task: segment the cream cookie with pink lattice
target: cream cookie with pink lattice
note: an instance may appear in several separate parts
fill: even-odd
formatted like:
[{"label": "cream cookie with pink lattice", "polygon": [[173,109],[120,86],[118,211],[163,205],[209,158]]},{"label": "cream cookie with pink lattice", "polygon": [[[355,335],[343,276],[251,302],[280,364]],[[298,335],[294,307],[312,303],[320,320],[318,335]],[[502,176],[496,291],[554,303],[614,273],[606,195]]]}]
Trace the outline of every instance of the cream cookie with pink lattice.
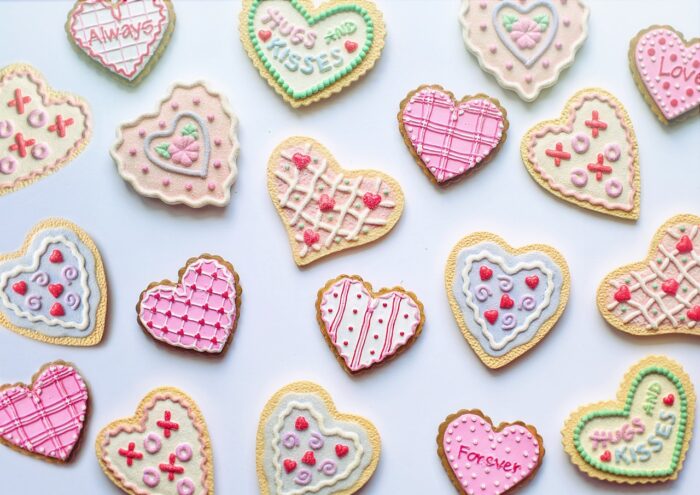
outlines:
[{"label": "cream cookie with pink lattice", "polygon": [[141,195],[158,199],[169,204],[184,204],[196,209],[207,205],[224,206],[230,202],[230,191],[237,175],[236,161],[239,150],[239,143],[236,135],[238,122],[224,96],[209,89],[205,83],[198,82],[191,84],[176,84],[154,113],[144,115],[134,122],[123,124],[117,131],[118,140],[110,151],[119,173]]},{"label": "cream cookie with pink lattice", "polygon": [[163,53],[169,42],[174,30],[176,17],[171,0],[77,0],[68,15],[65,28],[69,39],[78,51],[107,71],[129,84],[137,84],[147,75]]},{"label": "cream cookie with pink lattice", "polygon": [[218,256],[203,254],[197,257],[189,259],[179,273],[178,283],[174,283],[167,280],[152,283],[141,294],[136,308],[138,322],[147,335],[160,342],[177,348],[195,351],[206,354],[221,354],[226,350],[232,339],[240,316],[241,298],[242,291],[237,274],[232,264]]},{"label": "cream cookie with pink lattice", "polygon": [[375,170],[344,170],[327,149],[310,137],[289,137],[273,151],[268,163],[268,192],[285,226],[295,262],[301,267],[326,256],[375,241],[388,233],[399,219],[403,210],[404,196],[399,184],[391,177]]},{"label": "cream cookie with pink lattice", "polygon": [[700,335],[700,216],[683,214],[671,218],[659,228],[652,241],[646,260],[618,268],[606,276],[598,288],[597,297],[598,308],[606,320],[617,329],[634,335],[645,336],[665,334],[681,334]]}]

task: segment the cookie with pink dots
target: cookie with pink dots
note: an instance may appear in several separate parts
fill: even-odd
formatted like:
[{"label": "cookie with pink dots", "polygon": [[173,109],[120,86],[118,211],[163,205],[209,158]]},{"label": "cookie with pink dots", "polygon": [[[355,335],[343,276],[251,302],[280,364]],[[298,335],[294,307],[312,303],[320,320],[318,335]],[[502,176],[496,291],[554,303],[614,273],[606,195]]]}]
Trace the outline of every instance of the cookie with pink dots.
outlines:
[{"label": "cookie with pink dots", "polygon": [[35,374],[30,385],[18,384],[0,386],[0,443],[29,456],[55,463],[64,463],[70,461],[73,455],[77,451],[88,412],[89,395],[87,386],[74,365],[59,360],[45,365]]},{"label": "cookie with pink dots", "polygon": [[679,121],[700,114],[700,37],[686,41],[683,35],[670,26],[658,26],[654,25],[642,30],[631,40],[629,50],[629,62],[633,77],[637,86],[652,110],[662,123],[667,124]]},{"label": "cookie with pink dots", "polygon": [[567,102],[559,118],[540,122],[528,130],[521,142],[521,157],[532,178],[541,186],[556,197],[580,207],[601,213],[630,220],[637,220],[639,216],[641,190],[640,186],[639,153],[636,135],[629,116],[623,105],[615,96],[600,88],[589,88],[578,91]]},{"label": "cookie with pink dots", "polygon": [[201,411],[193,399],[179,389],[168,387],[160,387],[150,392],[138,405],[134,416],[112,422],[99,432],[95,444],[97,458],[102,469],[112,482],[128,495],[214,495],[214,472],[212,446],[206,423]]},{"label": "cookie with pink dots", "polygon": [[239,143],[236,135],[238,122],[224,96],[211,90],[202,81],[191,84],[176,84],[154,113],[144,115],[137,120],[123,125],[117,131],[118,140],[110,151],[119,173],[141,195],[159,199],[168,204],[184,204],[193,208],[199,208],[207,205],[224,206],[230,202],[230,190],[237,176],[237,158],[239,150]]},{"label": "cookie with pink dots", "polygon": [[664,334],[686,334],[700,336],[700,217],[689,214],[681,214],[671,218],[660,227],[651,241],[651,246],[645,259],[616,269],[605,277],[598,288],[597,301],[599,310],[608,323],[620,331],[640,336],[650,336]]},{"label": "cookie with pink dots", "polygon": [[563,70],[572,65],[577,52],[587,37],[589,10],[582,0],[462,0],[460,16],[464,41],[467,47],[476,57],[482,69],[493,75],[501,86],[514,91],[525,101],[534,101],[542,90],[555,84]]},{"label": "cookie with pink dots", "polygon": [[141,294],[136,308],[138,322],[146,334],[158,341],[174,347],[209,354],[221,354],[226,350],[236,329],[240,313],[242,291],[237,274],[232,264],[218,256],[203,254],[197,257],[189,259],[179,273],[178,283],[174,283],[167,280],[151,283]]},{"label": "cookie with pink dots", "polygon": [[295,262],[299,266],[307,265],[323,257],[377,240],[387,234],[394,226],[403,212],[404,196],[399,184],[392,178],[376,170],[344,170],[327,149],[318,142],[308,137],[297,136],[286,139],[273,151],[268,163],[267,179],[269,194],[285,226]]},{"label": "cookie with pink dots", "polygon": [[544,442],[535,427],[519,421],[494,425],[491,419],[479,410],[462,410],[447,417],[440,426],[437,438],[438,452],[444,468],[458,492],[467,495],[503,495],[512,492],[521,487],[535,475],[541,464],[545,453]]}]

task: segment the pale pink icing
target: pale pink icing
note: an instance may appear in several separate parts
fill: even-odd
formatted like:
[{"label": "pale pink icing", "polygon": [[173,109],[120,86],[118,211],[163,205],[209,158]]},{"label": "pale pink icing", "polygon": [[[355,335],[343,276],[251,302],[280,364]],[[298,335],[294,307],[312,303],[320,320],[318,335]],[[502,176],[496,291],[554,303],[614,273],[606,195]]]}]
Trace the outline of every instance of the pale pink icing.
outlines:
[{"label": "pale pink icing", "polygon": [[324,292],[320,307],[320,313],[324,324],[323,328],[350,370],[357,371],[367,368],[393,355],[415,335],[422,318],[421,311],[416,302],[407,294],[395,291],[389,292],[373,298],[360,281],[347,277],[339,280]]},{"label": "pale pink icing", "polygon": [[434,88],[426,88],[414,94],[404,108],[402,115],[404,128],[416,152],[436,180],[441,183],[467,172],[483,161],[501,143],[504,127],[504,116],[496,105],[487,99],[476,98],[460,103],[457,107],[449,95]]},{"label": "pale pink icing", "polygon": [[451,421],[445,430],[442,443],[446,457],[465,494],[496,495],[511,489],[530,475],[537,467],[541,447],[537,438],[532,432],[520,425],[508,425],[499,432],[495,432],[489,422],[476,414],[466,413]]},{"label": "pale pink icing", "polygon": [[659,28],[647,32],[639,38],[635,48],[635,61],[642,80],[649,94],[654,100],[659,109],[667,119],[672,119],[700,106],[700,41],[686,46],[677,34],[665,28]]},{"label": "pale pink icing", "polygon": [[56,364],[48,366],[34,382],[31,388],[16,386],[7,388],[0,393],[0,436],[9,444],[32,453],[63,461],[68,459],[79,439],[85,421],[88,399],[87,387],[76,370],[70,366]]}]

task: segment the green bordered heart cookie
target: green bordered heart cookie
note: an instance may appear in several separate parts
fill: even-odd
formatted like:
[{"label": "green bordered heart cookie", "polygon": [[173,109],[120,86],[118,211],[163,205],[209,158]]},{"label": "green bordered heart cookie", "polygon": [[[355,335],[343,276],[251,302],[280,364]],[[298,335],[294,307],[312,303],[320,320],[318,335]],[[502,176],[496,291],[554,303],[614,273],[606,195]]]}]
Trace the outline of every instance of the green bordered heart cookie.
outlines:
[{"label": "green bordered heart cookie", "polygon": [[569,416],[562,431],[564,446],[572,461],[582,471],[592,477],[611,482],[633,484],[662,482],[676,479],[681,469],[691,440],[695,409],[695,393],[689,377],[677,362],[662,356],[650,356],[633,366],[625,376],[615,400],[600,402],[581,407]]}]

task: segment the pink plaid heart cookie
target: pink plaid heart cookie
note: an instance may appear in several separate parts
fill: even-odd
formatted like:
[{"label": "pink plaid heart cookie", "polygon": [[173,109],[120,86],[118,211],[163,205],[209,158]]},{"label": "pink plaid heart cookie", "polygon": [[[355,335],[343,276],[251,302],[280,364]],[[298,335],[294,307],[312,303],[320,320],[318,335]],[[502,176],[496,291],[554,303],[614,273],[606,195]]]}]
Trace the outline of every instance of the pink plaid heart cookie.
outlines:
[{"label": "pink plaid heart cookie", "polygon": [[355,374],[392,359],[412,345],[420,334],[425,320],[422,304],[414,294],[399,287],[374,292],[371,285],[358,276],[342,275],[329,281],[318,293],[316,304],[317,318],[321,331],[330,347],[334,352],[338,361],[348,373]]},{"label": "pink plaid heart cookie", "polygon": [[174,347],[205,353],[218,354],[222,353],[230,342],[239,318],[241,301],[241,289],[238,275],[231,264],[218,256],[203,254],[198,257],[189,259],[179,273],[179,278],[176,284],[167,280],[151,284],[141,294],[137,307],[138,321],[143,330],[154,339]]},{"label": "pink plaid heart cookie", "polygon": [[662,123],[666,124],[700,113],[700,37],[686,42],[682,34],[669,26],[652,26],[639,32],[630,42],[629,55],[630,68],[637,86],[652,109]]},{"label": "pink plaid heart cookie", "polygon": [[22,453],[45,460],[62,463],[69,461],[80,439],[86,417],[88,404],[88,389],[82,378],[73,365],[61,361],[45,364],[32,379],[32,384],[28,386],[21,384],[0,386],[0,442]]},{"label": "pink plaid heart cookie", "polygon": [[700,217],[688,214],[674,216],[660,227],[653,239],[646,260],[618,268],[606,276],[598,288],[597,299],[599,310],[606,320],[617,329],[634,335],[645,336],[680,333],[700,336]]},{"label": "pink plaid heart cookie", "polygon": [[439,185],[446,185],[458,179],[465,177],[479,166],[486,164],[497,152],[505,141],[508,126],[507,113],[497,100],[482,94],[467,96],[456,102],[452,93],[437,85],[424,85],[410,92],[401,103],[398,118],[400,131],[415,160],[423,169],[432,182]]},{"label": "pink plaid heart cookie", "polygon": [[78,50],[103,68],[130,84],[137,84],[149,73],[167,46],[174,30],[176,16],[170,0],[78,0],[67,16],[66,31],[69,39]]},{"label": "pink plaid heart cookie", "polygon": [[313,139],[305,137],[292,137],[279,144],[268,161],[268,192],[286,228],[294,259],[298,266],[304,266],[328,255],[377,240],[387,234],[397,222],[403,210],[404,197],[399,184],[392,178],[375,170],[344,170],[326,148]]}]

